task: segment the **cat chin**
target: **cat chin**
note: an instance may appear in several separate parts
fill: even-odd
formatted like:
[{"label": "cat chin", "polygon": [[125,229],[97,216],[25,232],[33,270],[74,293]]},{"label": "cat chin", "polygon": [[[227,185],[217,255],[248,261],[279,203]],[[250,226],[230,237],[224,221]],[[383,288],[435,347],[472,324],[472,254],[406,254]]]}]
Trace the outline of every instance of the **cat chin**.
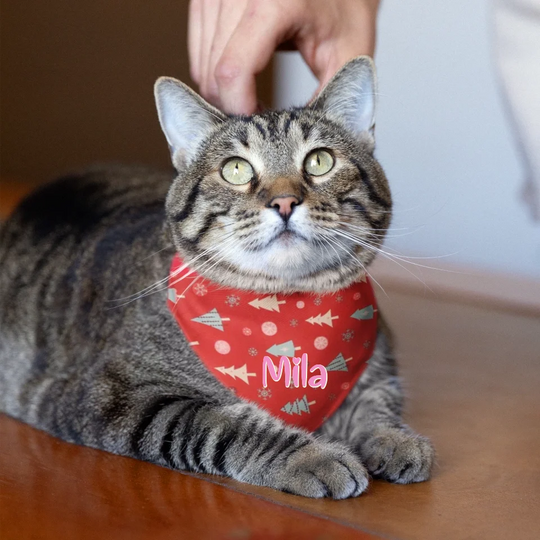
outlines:
[{"label": "cat chin", "polygon": [[287,236],[286,238],[279,238],[264,250],[255,252],[244,251],[236,253],[234,257],[228,259],[240,272],[248,274],[266,275],[272,278],[281,278],[285,276],[292,281],[300,279],[334,267],[340,263],[336,255],[333,259],[334,252],[330,254],[318,246],[298,237]]},{"label": "cat chin", "polygon": [[246,264],[246,257],[240,262],[226,268],[216,268],[210,277],[225,286],[264,293],[312,292],[317,293],[333,292],[347,287],[364,275],[363,270],[354,261],[343,261],[343,265],[326,259],[321,256],[305,260],[297,253],[282,253],[278,256],[264,258],[259,255],[251,264]]},{"label": "cat chin", "polygon": [[244,273],[240,270],[235,271],[230,268],[212,272],[206,277],[224,286],[244,290],[267,294],[303,292],[323,294],[335,292],[347,287],[364,276],[364,272],[357,267],[349,267],[345,268],[332,268],[321,270],[316,273],[295,278],[289,275],[285,279],[283,274],[279,276],[273,276],[262,272],[258,274]]}]

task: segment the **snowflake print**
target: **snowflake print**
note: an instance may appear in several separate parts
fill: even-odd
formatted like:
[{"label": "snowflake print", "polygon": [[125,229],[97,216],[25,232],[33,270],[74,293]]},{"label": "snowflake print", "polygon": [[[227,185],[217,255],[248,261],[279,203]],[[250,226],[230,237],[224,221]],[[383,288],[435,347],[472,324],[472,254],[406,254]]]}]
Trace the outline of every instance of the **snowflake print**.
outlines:
[{"label": "snowflake print", "polygon": [[367,349],[370,347],[371,343],[372,342],[368,340],[364,342],[363,346],[366,350]]},{"label": "snowflake print", "polygon": [[322,301],[322,298],[320,296],[316,296],[314,300],[314,304],[317,306],[321,305]]},{"label": "snowflake print", "polygon": [[342,334],[342,340],[348,342],[350,342],[354,337],[354,331],[350,329],[346,329],[348,330]]},{"label": "snowflake print", "polygon": [[330,401],[334,401],[336,398],[337,397],[335,393],[332,393],[328,395],[328,400]]},{"label": "snowflake print", "polygon": [[268,400],[270,397],[271,399],[272,394],[271,390],[268,388],[262,388],[258,389],[258,396],[263,400]]},{"label": "snowflake print", "polygon": [[249,355],[254,356],[256,356],[258,352],[256,348],[250,347],[248,350]]},{"label": "snowflake print", "polygon": [[336,299],[336,302],[342,302],[344,298],[343,297],[341,294],[338,294],[335,299]]},{"label": "snowflake print", "polygon": [[354,294],[353,297],[354,300],[359,300],[361,297],[361,293],[358,292]]},{"label": "snowflake print", "polygon": [[232,307],[238,306],[240,303],[240,299],[238,296],[234,295],[230,295],[226,297],[226,304]]},{"label": "snowflake print", "polygon": [[290,326],[294,327],[298,326],[298,320],[293,318],[293,319],[290,320]]},{"label": "snowflake print", "polygon": [[199,296],[203,296],[207,294],[208,291],[205,285],[201,283],[196,283],[194,286],[194,293]]}]

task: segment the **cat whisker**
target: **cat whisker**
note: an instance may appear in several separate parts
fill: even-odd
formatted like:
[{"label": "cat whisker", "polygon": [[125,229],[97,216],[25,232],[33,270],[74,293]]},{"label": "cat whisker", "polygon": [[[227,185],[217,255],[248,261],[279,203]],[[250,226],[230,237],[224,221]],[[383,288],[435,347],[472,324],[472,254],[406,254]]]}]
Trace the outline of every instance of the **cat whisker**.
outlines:
[{"label": "cat whisker", "polygon": [[[387,246],[386,249],[387,250],[386,255],[392,256],[409,263],[414,264],[408,259],[425,260],[430,260],[446,258],[454,256],[460,252],[455,252],[448,254],[432,256],[414,256],[404,255],[396,250]],[[366,240],[361,239],[353,235],[351,235],[355,240],[360,241],[366,242],[370,248],[378,249],[384,252],[382,249],[372,245]],[[426,266],[417,264],[417,266],[422,266],[429,269],[435,270],[448,271],[452,273],[461,273],[449,270],[433,267]],[[395,237],[406,236],[404,235],[399,235]],[[391,254],[389,251],[395,252]],[[347,231],[340,231],[345,233]]]},{"label": "cat whisker", "polygon": [[392,261],[410,274],[419,281],[432,292],[433,292],[422,279],[415,274],[409,269],[402,265],[399,261],[406,262],[413,265],[418,266],[423,266],[413,262],[404,260],[392,254],[386,252],[380,248],[376,247],[361,239],[338,230],[334,230],[335,233],[351,241],[356,243],[360,246],[380,254],[384,257]]},{"label": "cat whisker", "polygon": [[150,258],[155,256],[164,251],[173,247],[173,244],[168,244],[166,246],[142,259],[140,260],[144,261]]},{"label": "cat whisker", "polygon": [[[199,273],[203,271],[207,272],[211,270],[224,259],[230,254],[234,252],[236,248],[235,243],[236,238],[228,238],[226,242],[222,242],[218,247],[217,245],[216,253],[211,256],[199,266],[196,268]],[[215,259],[221,255],[221,256],[216,262]],[[212,266],[209,267],[207,266],[213,262]]]},{"label": "cat whisker", "polygon": [[[355,253],[348,248],[342,244],[337,243],[336,239],[333,239],[341,249],[343,249],[348,252],[351,257],[359,264],[362,269],[368,276],[372,280],[376,283],[384,294],[388,297],[388,295],[385,290],[382,286],[373,276],[368,270],[366,266],[359,260]],[[328,240],[331,239],[327,236],[324,237]],[[324,232],[328,232],[325,229]]]},{"label": "cat whisker", "polygon": [[[216,266],[222,262],[227,256],[235,251],[235,245],[229,245],[226,250],[220,249],[222,256],[218,260],[214,261],[218,254],[212,256],[206,261],[203,264],[199,269],[198,267],[198,272],[203,271],[208,272],[212,270]],[[197,281],[197,280],[203,276],[198,275],[193,281],[182,293],[183,296]],[[204,266],[212,262],[213,262],[212,266],[204,268]],[[227,264],[229,268],[233,265],[229,262],[225,264]],[[221,249],[224,246],[220,246]]]},{"label": "cat whisker", "polygon": [[[341,221],[336,222],[342,225],[345,225],[351,228],[367,234],[372,234],[372,231],[386,231],[389,229],[374,229],[369,227],[365,227],[353,224],[349,222]],[[413,228],[409,227],[393,228],[392,231],[408,231],[408,232],[397,236],[403,236],[414,233],[423,228],[424,228],[424,225],[420,225]],[[394,235],[388,235],[384,232],[378,236],[382,236],[393,237]]]},{"label": "cat whisker", "polygon": [[[152,291],[150,291],[145,294],[141,295],[137,298],[130,301],[133,301],[139,299],[152,294],[166,290],[170,285],[174,285],[190,277],[190,275],[193,279],[193,281],[186,289],[186,291],[195,283],[200,276],[192,276],[195,270],[190,268],[186,263],[170,275],[174,277],[182,271],[189,268],[188,273],[176,279],[169,284],[168,281],[169,278],[166,278],[167,283],[160,287]],[[207,253],[212,250],[205,250],[205,253]],[[203,254],[199,255],[202,256]]]},{"label": "cat whisker", "polygon": [[[116,302],[122,302],[110,308],[122,307],[132,302],[140,299],[152,294],[165,290],[168,286],[168,282],[171,277],[173,278],[191,266],[196,261],[202,257],[217,249],[213,246],[205,250],[188,262],[190,263],[185,263],[169,275],[157,281],[151,285],[132,295],[108,301],[111,303]],[[220,247],[232,241],[233,239],[234,232],[226,235],[220,246]],[[190,274],[182,277],[182,280]]]},{"label": "cat whisker", "polygon": [[343,271],[343,262],[338,252],[329,240],[328,238],[321,236],[320,238],[329,246],[333,249],[337,256],[340,263],[340,265]]}]

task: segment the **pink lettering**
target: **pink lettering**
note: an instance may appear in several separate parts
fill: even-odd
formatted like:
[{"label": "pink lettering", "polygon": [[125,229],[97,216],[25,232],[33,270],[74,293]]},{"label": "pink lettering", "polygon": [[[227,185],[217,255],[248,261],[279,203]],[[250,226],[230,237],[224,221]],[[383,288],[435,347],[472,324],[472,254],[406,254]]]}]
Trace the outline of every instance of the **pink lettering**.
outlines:
[{"label": "pink lettering", "polygon": [[309,386],[312,388],[319,388],[323,389],[326,387],[328,380],[328,374],[326,369],[322,364],[317,364],[310,368],[310,373],[314,373],[317,369],[319,371],[319,375],[315,375],[309,378]]},{"label": "pink lettering", "polygon": [[290,360],[285,356],[281,356],[279,366],[277,369],[272,360],[269,356],[264,356],[263,360],[262,373],[262,379],[263,387],[267,388],[268,385],[267,380],[267,375],[270,374],[270,377],[276,382],[280,381],[284,371],[285,375],[285,380],[287,385],[289,384],[291,376],[291,367]]}]

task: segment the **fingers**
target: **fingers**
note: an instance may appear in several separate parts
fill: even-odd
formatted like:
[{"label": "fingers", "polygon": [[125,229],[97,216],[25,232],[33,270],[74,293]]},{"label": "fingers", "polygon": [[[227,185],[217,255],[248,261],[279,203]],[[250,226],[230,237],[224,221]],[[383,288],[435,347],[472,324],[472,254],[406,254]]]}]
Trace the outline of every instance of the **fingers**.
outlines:
[{"label": "fingers", "polygon": [[255,76],[268,64],[274,51],[291,30],[291,20],[279,15],[278,2],[249,1],[216,66],[215,75],[219,91],[221,107],[227,112],[235,114],[252,114],[257,107]]},{"label": "fingers", "polygon": [[200,79],[199,84],[200,90],[204,97],[209,97],[209,85],[208,74],[213,40],[216,33],[222,1],[220,0],[203,0],[202,5],[202,23],[200,47],[200,57],[199,61],[200,71]]},{"label": "fingers", "polygon": [[191,71],[192,78],[199,84],[201,95],[228,113],[249,114],[255,112],[257,105],[255,77],[268,64],[274,51],[283,43],[295,44],[323,87],[340,67],[353,57],[363,54],[373,55],[375,44],[376,18],[379,0],[251,0],[190,0],[188,34]]},{"label": "fingers", "polygon": [[200,84],[200,80],[201,72],[200,68],[201,62],[200,56],[202,35],[202,0],[191,0],[189,5],[188,18],[188,49],[190,69],[190,77],[198,84]]},{"label": "fingers", "polygon": [[353,58],[362,55],[373,56],[375,48],[377,8],[379,0],[340,0],[342,10],[347,14],[333,12],[334,19],[329,12],[327,17],[318,19],[315,27],[311,27],[308,32],[301,32],[297,39],[297,46],[307,64],[319,80],[320,84],[317,93],[324,87],[338,70],[346,63]]},{"label": "fingers", "polygon": [[248,0],[221,0],[218,19],[212,42],[208,63],[206,67],[205,79],[204,96],[206,98],[218,107],[222,105],[219,93],[219,89],[215,74],[216,68],[219,61],[228,42],[238,25],[245,10]]}]

